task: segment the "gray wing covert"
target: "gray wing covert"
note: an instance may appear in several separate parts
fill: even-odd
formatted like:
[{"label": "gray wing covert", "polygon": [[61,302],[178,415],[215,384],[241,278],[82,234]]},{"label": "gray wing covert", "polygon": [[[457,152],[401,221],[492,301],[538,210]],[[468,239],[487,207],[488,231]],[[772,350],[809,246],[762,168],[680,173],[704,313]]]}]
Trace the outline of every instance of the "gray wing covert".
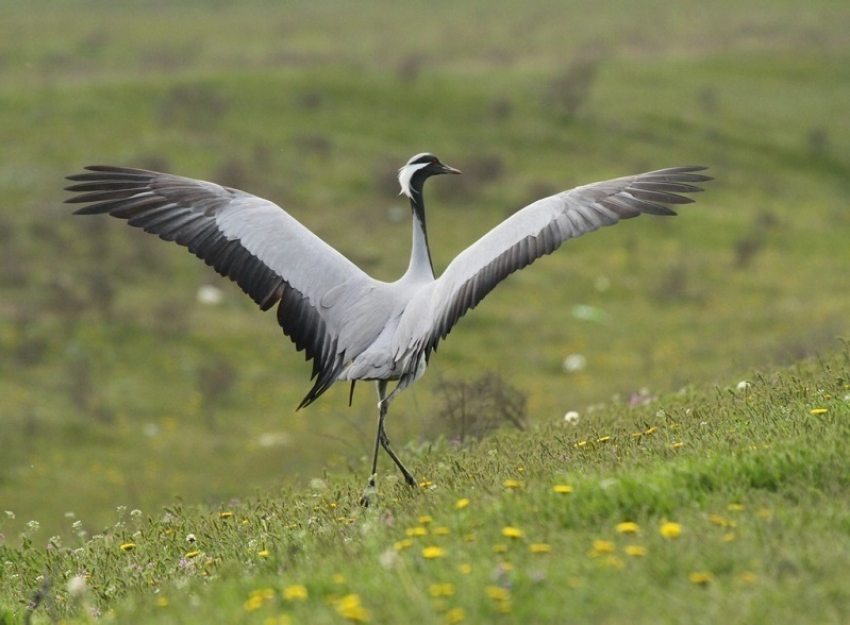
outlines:
[{"label": "gray wing covert", "polygon": [[677,167],[586,185],[539,200],[519,211],[498,225],[455,258],[436,282],[431,302],[430,326],[425,333],[414,339],[429,353],[467,311],[473,308],[498,284],[512,273],[525,267],[541,256],[551,253],[567,240],[642,214],[676,215],[666,204],[689,204],[694,200],[677,194],[703,191],[692,184],[712,180],[707,176],[697,173],[705,167]]},{"label": "gray wing covert", "polygon": [[91,166],[87,172],[68,177],[77,183],[66,189],[80,194],[67,199],[69,203],[90,203],[76,214],[108,214],[187,248],[222,275],[234,281],[265,311],[278,303],[277,318],[284,332],[313,364],[314,386],[298,407],[307,406],[332,385],[353,346],[346,345],[341,335],[342,321],[346,306],[345,297],[336,296],[334,306],[320,306],[323,297],[331,290],[341,293],[356,293],[359,287],[369,289],[375,282],[346,258],[275,204],[244,192],[207,182],[144,170],[106,166]]}]

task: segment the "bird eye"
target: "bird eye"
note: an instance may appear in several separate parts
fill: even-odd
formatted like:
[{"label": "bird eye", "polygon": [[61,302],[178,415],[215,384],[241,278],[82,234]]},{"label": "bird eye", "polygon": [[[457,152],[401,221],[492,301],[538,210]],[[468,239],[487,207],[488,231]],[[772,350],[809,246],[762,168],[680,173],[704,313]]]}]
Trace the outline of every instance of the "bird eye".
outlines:
[{"label": "bird eye", "polygon": [[436,157],[433,157],[431,161],[431,164],[435,165],[438,164],[439,161],[438,160]]}]

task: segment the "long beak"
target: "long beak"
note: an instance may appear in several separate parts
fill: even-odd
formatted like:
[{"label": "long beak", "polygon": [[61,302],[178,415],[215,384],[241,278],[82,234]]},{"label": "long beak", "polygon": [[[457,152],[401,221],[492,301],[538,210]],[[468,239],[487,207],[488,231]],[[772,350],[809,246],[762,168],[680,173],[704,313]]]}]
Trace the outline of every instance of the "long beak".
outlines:
[{"label": "long beak", "polygon": [[441,164],[442,168],[443,168],[441,172],[439,173],[448,174],[462,174],[462,171],[458,169],[448,166],[444,164]]}]

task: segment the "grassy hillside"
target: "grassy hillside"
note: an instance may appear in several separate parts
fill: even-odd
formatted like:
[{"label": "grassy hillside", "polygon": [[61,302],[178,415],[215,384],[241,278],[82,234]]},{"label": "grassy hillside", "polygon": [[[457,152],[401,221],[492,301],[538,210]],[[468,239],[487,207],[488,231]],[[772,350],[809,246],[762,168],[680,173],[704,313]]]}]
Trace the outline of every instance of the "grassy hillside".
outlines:
[{"label": "grassy hillside", "polygon": [[571,422],[550,422],[523,433],[503,432],[464,448],[443,442],[414,454],[423,487],[413,493],[393,475],[381,476],[379,505],[364,510],[356,503],[363,476],[347,475],[312,480],[307,488],[267,491],[211,506],[172,505],[162,510],[112,508],[113,521],[103,531],[92,531],[85,517],[70,514],[64,521],[69,536],[48,538],[45,529],[30,525],[18,546],[0,546],[0,596],[7,607],[5,622],[20,622],[36,603],[33,622],[89,622],[100,616],[119,622],[392,623],[564,622],[653,623],[848,622],[850,597],[844,574],[850,562],[845,546],[850,530],[846,516],[850,469],[846,442],[850,432],[850,353],[846,346],[788,369],[764,370],[721,387],[691,387],[640,406],[612,402]]},{"label": "grassy hillside", "polygon": [[[251,493],[305,487],[317,476],[337,484],[364,473],[374,422],[374,391],[363,384],[348,409],[346,388],[335,389],[306,411],[293,412],[308,387],[309,368],[281,335],[274,321],[187,253],[110,220],[71,218],[62,178],[93,162],[157,168],[234,185],[274,200],[375,276],[392,280],[406,267],[410,233],[393,173],[411,155],[427,148],[467,173],[428,184],[429,228],[437,269],[505,216],[542,195],[591,181],[678,164],[708,164],[717,181],[676,219],[640,219],[581,239],[509,280],[458,326],[433,360],[429,375],[395,402],[389,434],[412,457],[444,425],[439,417],[444,382],[495,371],[527,396],[528,419],[544,427],[610,398],[651,397],[694,384],[726,384],[737,372],[798,359],[847,335],[848,195],[850,81],[847,12],[840,2],[809,2],[803,15],[794,2],[718,4],[645,2],[640,4],[535,1],[494,7],[490,2],[356,5],[308,2],[179,3],[8,1],[0,21],[0,483],[0,509],[14,512],[2,529],[8,546],[36,520],[45,534],[74,538],[64,513],[83,519],[89,535],[113,524],[116,506],[154,512],[176,500],[212,505]],[[215,307],[198,303],[197,290],[210,283],[223,288],[223,301]],[[576,353],[586,358],[586,369],[567,374],[562,362]],[[411,468],[426,474],[428,455]]]}]

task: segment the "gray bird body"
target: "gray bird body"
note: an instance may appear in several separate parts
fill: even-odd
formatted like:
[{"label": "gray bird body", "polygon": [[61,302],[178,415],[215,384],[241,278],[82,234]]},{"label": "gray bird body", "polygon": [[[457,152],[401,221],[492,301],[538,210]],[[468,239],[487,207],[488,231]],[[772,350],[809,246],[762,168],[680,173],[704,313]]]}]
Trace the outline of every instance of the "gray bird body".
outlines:
[{"label": "gray bird body", "polygon": [[[313,363],[314,385],[298,407],[309,405],[338,380],[378,380],[380,414],[378,438],[411,483],[412,478],[392,452],[383,430],[383,419],[392,397],[422,376],[432,351],[462,317],[503,279],[571,239],[640,214],[675,215],[665,204],[682,204],[694,201],[679,194],[703,190],[691,183],[709,181],[698,166],[673,168],[586,185],[536,201],[500,223],[454,259],[438,279],[432,271],[421,186],[430,175],[458,172],[427,153],[414,156],[399,172],[402,191],[410,200],[414,230],[409,268],[399,280],[389,283],[375,280],[275,204],[242,191],[173,175],[121,167],[96,166],[69,178],[77,183],[67,189],[79,193],[67,201],[91,204],[77,211],[82,214],[107,213],[186,247],[223,275],[232,278],[264,311],[277,304],[277,318],[284,332]],[[386,382],[399,381],[394,391],[387,397]]]}]

